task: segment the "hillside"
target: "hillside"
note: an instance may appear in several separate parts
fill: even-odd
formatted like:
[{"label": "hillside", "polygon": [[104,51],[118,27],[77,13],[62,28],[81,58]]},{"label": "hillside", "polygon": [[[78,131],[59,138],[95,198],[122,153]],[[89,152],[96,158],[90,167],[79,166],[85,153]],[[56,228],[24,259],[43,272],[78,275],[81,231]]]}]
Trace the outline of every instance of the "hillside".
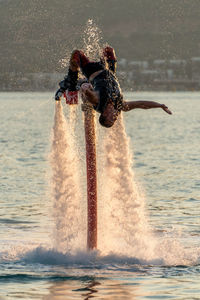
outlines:
[{"label": "hillside", "polygon": [[1,21],[0,32],[0,46],[1,56],[0,60],[1,72],[49,72],[62,71],[59,60],[69,54],[73,48],[79,48],[83,46],[83,38],[86,21],[92,17],[102,31],[103,41],[112,44],[117,50],[118,56],[133,59],[176,58],[185,58],[193,56],[200,56],[200,20],[199,16],[200,6],[200,0],[157,0],[153,1],[147,0],[128,0],[124,1],[120,0],[74,0],[62,0],[58,1],[54,0],[6,0],[0,2],[0,17]]}]

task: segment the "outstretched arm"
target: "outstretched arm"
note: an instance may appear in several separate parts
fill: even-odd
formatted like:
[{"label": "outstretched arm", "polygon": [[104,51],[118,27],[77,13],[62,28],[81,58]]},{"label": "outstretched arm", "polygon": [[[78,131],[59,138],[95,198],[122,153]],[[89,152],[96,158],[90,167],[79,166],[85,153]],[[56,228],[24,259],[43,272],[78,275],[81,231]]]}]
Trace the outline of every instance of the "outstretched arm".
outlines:
[{"label": "outstretched arm", "polygon": [[166,113],[171,114],[173,113],[168,109],[168,107],[166,105],[158,103],[159,102],[149,101],[129,101],[131,102],[124,101],[122,110],[126,112],[131,110],[134,109],[138,108],[145,109],[158,108],[162,108]]}]

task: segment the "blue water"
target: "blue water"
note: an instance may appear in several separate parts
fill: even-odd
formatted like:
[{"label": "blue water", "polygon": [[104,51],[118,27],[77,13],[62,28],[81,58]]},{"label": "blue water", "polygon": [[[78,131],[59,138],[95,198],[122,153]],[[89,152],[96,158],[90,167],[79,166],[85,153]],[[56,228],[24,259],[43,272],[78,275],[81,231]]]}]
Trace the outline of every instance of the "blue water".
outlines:
[{"label": "blue water", "polygon": [[[105,255],[98,251],[88,253],[84,250],[74,253],[63,253],[53,249],[53,237],[52,232],[55,220],[52,216],[53,210],[50,181],[51,167],[49,156],[51,152],[52,134],[55,109],[52,93],[0,93],[1,117],[0,144],[1,185],[0,196],[0,299],[88,299],[92,298],[103,299],[200,299],[200,268],[199,264],[200,250],[200,221],[199,217],[200,195],[200,181],[199,177],[200,165],[199,147],[200,133],[200,93],[155,93],[129,93],[125,95],[128,100],[136,99],[152,100],[167,104],[174,114],[170,116],[158,109],[152,110],[136,110],[123,115],[134,159],[132,167],[136,178],[143,190],[147,213],[147,221],[153,232],[159,246],[156,257],[152,258],[147,245],[145,260],[142,259],[140,253],[132,255],[119,254],[114,245],[111,252]],[[82,117],[76,122],[81,126]],[[64,106],[64,111],[66,115],[68,107]],[[84,157],[83,149],[79,156]],[[122,223],[127,226],[125,217]]]}]

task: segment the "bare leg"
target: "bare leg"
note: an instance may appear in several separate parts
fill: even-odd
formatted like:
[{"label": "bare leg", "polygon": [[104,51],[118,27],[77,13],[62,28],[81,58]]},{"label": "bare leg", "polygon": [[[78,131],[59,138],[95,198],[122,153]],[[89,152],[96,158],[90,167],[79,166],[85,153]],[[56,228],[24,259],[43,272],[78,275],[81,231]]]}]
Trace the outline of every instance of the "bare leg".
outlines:
[{"label": "bare leg", "polygon": [[108,69],[112,71],[115,75],[116,72],[117,60],[114,48],[113,48],[109,46],[108,46],[103,49],[102,58],[104,62],[104,63],[108,65]]},{"label": "bare leg", "polygon": [[55,95],[55,100],[60,100],[60,98],[65,91],[68,90],[68,92],[72,92],[77,91],[77,86],[79,75],[79,70],[86,66],[89,62],[90,62],[88,57],[86,57],[82,50],[74,50],[71,55],[71,57],[69,63],[69,67],[67,75],[64,78],[59,84],[60,88],[57,91]]},{"label": "bare leg", "polygon": [[71,55],[69,66],[69,70],[70,69],[75,72],[75,71],[79,71],[80,68],[85,66],[86,65],[90,62],[89,58],[85,55],[83,51],[79,50],[74,50]]}]

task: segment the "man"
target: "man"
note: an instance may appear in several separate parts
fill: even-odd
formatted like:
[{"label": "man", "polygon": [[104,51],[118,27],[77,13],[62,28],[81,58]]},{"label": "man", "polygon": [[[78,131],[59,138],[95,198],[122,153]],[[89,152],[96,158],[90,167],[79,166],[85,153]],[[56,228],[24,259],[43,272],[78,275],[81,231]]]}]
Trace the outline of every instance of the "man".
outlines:
[{"label": "man", "polygon": [[123,100],[123,96],[117,79],[115,75],[116,71],[116,65],[117,61],[114,49],[108,46],[103,49],[102,57],[99,62],[91,62],[81,49],[73,51],[70,60],[68,74],[63,81],[59,83],[60,87],[55,96],[55,100],[59,100],[62,94],[67,90],[76,97],[77,95],[72,93],[76,92],[80,69],[82,73],[87,79],[87,83],[83,83],[80,89],[83,97],[85,100],[90,102],[95,110],[100,113],[99,121],[102,126],[109,128],[114,124],[118,116],[122,110],[126,112],[138,108],[144,109],[161,108],[168,114],[172,114],[168,107],[163,104],[151,101],[132,101],[128,102]]}]

